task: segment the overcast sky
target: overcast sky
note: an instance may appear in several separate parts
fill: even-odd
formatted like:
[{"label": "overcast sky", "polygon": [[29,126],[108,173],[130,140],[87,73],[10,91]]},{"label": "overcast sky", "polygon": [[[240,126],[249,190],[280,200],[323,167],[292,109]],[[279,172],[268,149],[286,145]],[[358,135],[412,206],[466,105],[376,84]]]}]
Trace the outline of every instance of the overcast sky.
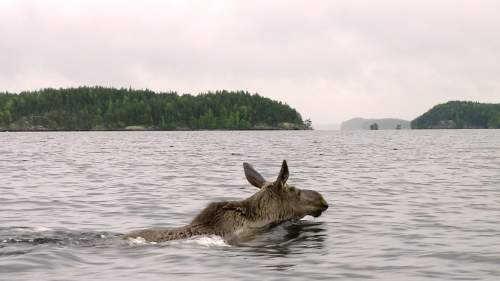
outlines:
[{"label": "overcast sky", "polygon": [[286,102],[315,124],[337,123],[353,117],[395,117],[413,119],[436,104],[450,100],[468,100],[500,103],[500,1],[492,0],[368,1],[271,1],[181,1],[88,1],[42,1],[0,0],[0,91],[17,91],[50,87],[93,85],[120,87],[147,88],[157,91],[175,90],[181,94],[220,89],[243,89]]}]

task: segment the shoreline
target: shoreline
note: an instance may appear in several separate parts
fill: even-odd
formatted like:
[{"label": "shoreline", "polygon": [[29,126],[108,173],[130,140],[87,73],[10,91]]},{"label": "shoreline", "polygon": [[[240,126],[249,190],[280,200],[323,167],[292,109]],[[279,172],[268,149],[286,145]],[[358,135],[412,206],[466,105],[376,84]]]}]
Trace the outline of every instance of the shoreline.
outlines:
[{"label": "shoreline", "polygon": [[63,129],[45,129],[41,130],[37,129],[0,129],[0,132],[34,132],[32,133],[41,132],[120,132],[124,131],[129,132],[141,132],[148,131],[146,132],[159,131],[177,132],[186,131],[311,131],[315,129],[300,129],[298,128],[294,129],[272,128],[267,129],[261,128],[257,129],[101,129],[97,130],[91,129],[88,130],[84,129],[75,129],[71,130]]}]

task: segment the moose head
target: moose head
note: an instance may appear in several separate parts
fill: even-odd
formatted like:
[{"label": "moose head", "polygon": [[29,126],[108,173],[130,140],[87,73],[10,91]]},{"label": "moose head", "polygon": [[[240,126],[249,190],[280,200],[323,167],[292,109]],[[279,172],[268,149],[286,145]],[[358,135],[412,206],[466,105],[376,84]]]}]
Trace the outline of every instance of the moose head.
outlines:
[{"label": "moose head", "polygon": [[320,193],[312,190],[306,190],[297,188],[287,184],[289,173],[287,162],[284,160],[282,164],[281,169],[277,178],[274,182],[269,182],[247,162],[243,164],[245,175],[249,183],[261,190],[259,191],[245,201],[249,201],[247,205],[255,216],[264,219],[274,221],[282,221],[292,219],[300,219],[307,215],[318,217],[328,208],[328,204]]}]

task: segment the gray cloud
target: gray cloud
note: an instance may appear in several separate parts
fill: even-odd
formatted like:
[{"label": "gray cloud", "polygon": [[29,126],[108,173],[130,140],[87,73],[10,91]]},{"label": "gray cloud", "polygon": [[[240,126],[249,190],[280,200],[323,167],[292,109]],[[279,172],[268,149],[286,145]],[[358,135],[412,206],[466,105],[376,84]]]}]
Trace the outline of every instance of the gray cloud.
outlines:
[{"label": "gray cloud", "polygon": [[436,103],[457,99],[498,102],[500,98],[500,20],[496,14],[500,7],[499,1],[466,1],[452,0],[430,1],[141,1],[0,1],[0,90],[15,91],[45,87],[60,87],[84,85],[148,88],[156,90],[176,90],[180,92],[195,92],[217,89],[244,89],[287,102],[316,123],[339,122],[353,116],[414,118]]}]

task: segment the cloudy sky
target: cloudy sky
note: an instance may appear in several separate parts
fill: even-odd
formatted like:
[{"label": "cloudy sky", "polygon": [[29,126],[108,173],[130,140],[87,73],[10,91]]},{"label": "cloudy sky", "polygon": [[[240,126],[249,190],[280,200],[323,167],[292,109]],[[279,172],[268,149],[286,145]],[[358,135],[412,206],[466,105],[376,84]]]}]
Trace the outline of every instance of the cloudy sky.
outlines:
[{"label": "cloudy sky", "polygon": [[352,117],[396,117],[413,119],[435,104],[451,100],[468,100],[500,103],[500,1],[493,0],[365,1],[350,0],[342,1],[253,1],[165,1],[75,1],[69,0],[47,1],[0,0],[0,91],[16,91],[53,87],[96,85],[119,87],[147,88],[157,91],[175,90],[181,94],[220,89],[243,89],[286,102],[315,124],[337,123]]}]

